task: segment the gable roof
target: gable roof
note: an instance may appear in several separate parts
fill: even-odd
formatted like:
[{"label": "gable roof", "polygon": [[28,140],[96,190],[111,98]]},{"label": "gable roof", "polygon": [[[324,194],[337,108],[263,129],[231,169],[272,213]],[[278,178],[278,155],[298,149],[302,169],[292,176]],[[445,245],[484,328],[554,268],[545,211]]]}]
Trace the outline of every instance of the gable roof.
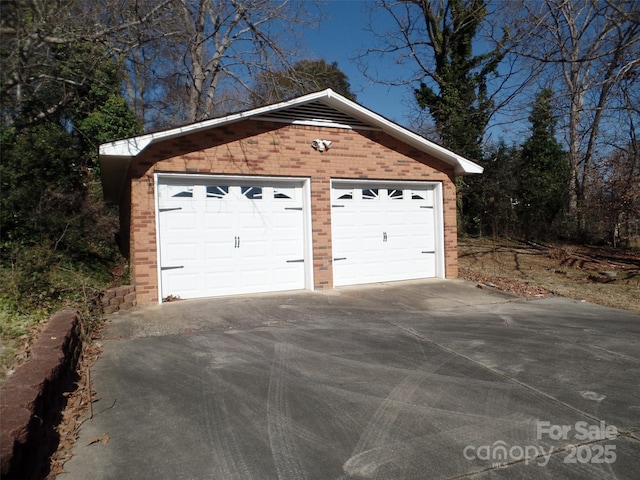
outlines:
[{"label": "gable roof", "polygon": [[397,139],[452,166],[456,175],[480,174],[484,170],[481,166],[389,120],[329,89],[327,89],[283,102],[171,129],[107,143],[100,146],[99,151],[104,197],[109,202],[118,202],[127,176],[131,159],[138,155],[149,146],[156,143],[248,119],[277,121],[287,123],[339,128],[380,130]]}]

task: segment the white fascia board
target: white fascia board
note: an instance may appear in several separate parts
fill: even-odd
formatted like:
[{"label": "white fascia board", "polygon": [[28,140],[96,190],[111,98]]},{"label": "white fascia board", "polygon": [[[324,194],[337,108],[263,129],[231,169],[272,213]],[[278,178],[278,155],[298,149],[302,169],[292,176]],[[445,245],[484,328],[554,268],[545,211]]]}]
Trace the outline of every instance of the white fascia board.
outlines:
[{"label": "white fascia board", "polygon": [[119,140],[100,145],[99,150],[99,157],[133,157],[138,154],[152,142],[152,135],[144,135],[142,136]]}]

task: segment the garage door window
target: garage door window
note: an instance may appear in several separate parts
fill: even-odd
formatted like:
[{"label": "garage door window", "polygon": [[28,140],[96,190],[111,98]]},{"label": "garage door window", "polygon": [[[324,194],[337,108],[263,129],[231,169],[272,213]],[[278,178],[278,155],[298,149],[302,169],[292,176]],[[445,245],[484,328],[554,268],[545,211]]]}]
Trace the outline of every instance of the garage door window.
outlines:
[{"label": "garage door window", "polygon": [[167,185],[168,192],[168,196],[175,198],[193,198],[193,187],[188,187],[177,185]]},{"label": "garage door window", "polygon": [[247,199],[254,200],[262,199],[262,187],[256,186],[241,186],[241,192]]},{"label": "garage door window", "polygon": [[362,198],[365,200],[371,200],[378,199],[379,197],[379,193],[378,189],[363,189],[362,192]]},{"label": "garage door window", "polygon": [[412,193],[412,197],[410,197],[414,200],[426,200],[427,198],[426,192],[422,191],[415,191],[415,189]]},{"label": "garage door window", "polygon": [[389,189],[388,194],[389,198],[393,200],[402,200],[404,196],[403,194],[403,190],[393,189]]},{"label": "garage door window", "polygon": [[206,187],[206,198],[220,199],[224,198],[229,192],[229,187],[222,185],[211,185]]},{"label": "garage door window", "polygon": [[279,199],[283,200],[288,199],[294,199],[295,192],[295,188],[274,188],[274,199]]},{"label": "garage door window", "polygon": [[346,193],[338,193],[338,197],[336,197],[340,200],[352,200],[353,198],[353,189],[348,190],[344,191]]}]

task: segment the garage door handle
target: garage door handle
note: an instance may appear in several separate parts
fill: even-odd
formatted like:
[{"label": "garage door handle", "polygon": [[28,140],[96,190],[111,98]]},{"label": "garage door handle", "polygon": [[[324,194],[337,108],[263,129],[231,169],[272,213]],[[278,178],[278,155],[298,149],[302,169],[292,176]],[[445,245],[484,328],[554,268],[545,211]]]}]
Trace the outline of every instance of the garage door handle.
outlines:
[{"label": "garage door handle", "polygon": [[239,248],[240,246],[240,238],[241,237],[237,236],[235,237],[234,238],[234,248]]},{"label": "garage door handle", "polygon": [[161,267],[161,271],[167,270],[180,269],[184,268],[183,264],[182,266],[171,266]]},{"label": "garage door handle", "polygon": [[300,263],[304,262],[304,259],[298,259],[294,260],[287,260],[286,263]]},{"label": "garage door handle", "polygon": [[301,207],[285,207],[285,210],[296,210],[301,211],[304,209]]},{"label": "garage door handle", "polygon": [[427,254],[433,254],[436,252],[434,251],[423,251],[420,253]]},{"label": "garage door handle", "polygon": [[335,258],[332,260],[337,261],[345,260],[348,258],[346,257],[337,257],[339,258]]},{"label": "garage door handle", "polygon": [[385,232],[383,232],[383,242],[387,242],[387,233]]},{"label": "garage door handle", "polygon": [[432,206],[420,206],[420,208],[431,209],[435,208]]},{"label": "garage door handle", "polygon": [[164,212],[173,211],[182,210],[182,207],[175,207],[173,208],[159,208],[159,212]]}]

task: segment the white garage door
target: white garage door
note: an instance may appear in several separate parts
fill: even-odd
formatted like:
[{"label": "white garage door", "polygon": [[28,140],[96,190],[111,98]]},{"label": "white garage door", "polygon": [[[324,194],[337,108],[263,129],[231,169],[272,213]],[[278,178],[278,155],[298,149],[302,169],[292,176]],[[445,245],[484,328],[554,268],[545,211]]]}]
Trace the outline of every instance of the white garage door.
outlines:
[{"label": "white garage door", "polygon": [[235,294],[301,289],[305,288],[305,244],[303,184],[271,180],[228,180],[211,177],[190,180],[160,176],[158,184],[158,237],[160,268],[160,298],[175,296],[183,299]]},{"label": "white garage door", "polygon": [[332,190],[332,225],[334,282],[335,286],[436,277],[437,271],[438,253],[436,249],[436,235],[439,230],[436,225],[435,198],[435,185],[404,185],[356,184],[334,183]]}]

